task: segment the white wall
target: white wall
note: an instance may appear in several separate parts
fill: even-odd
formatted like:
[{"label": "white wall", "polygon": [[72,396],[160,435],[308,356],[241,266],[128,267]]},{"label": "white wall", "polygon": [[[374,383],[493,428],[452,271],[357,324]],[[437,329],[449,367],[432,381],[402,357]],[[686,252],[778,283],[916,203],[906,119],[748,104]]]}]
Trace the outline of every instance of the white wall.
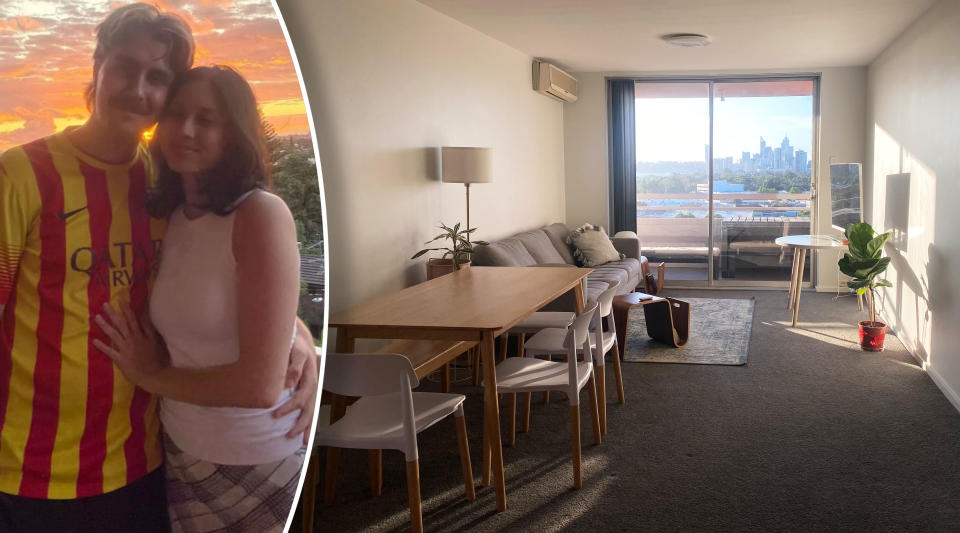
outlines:
[{"label": "white wall", "polygon": [[895,287],[885,290],[883,316],[907,347],[922,361],[932,378],[959,410],[960,401],[960,282],[950,265],[960,264],[960,218],[956,211],[960,193],[960,37],[960,1],[942,0],[916,21],[870,65],[868,79],[868,144],[867,193],[868,219],[878,231],[893,230],[896,235],[885,251],[893,258],[887,276]]},{"label": "white wall", "polygon": [[475,238],[492,239],[564,219],[562,103],[532,91],[532,58],[413,0],[280,0],[279,4],[300,62],[315,121],[323,173],[329,229],[330,309],[335,312],[424,279],[426,258],[409,260],[425,241],[438,233],[437,224],[465,221],[465,186],[439,183],[437,146],[491,146],[493,183],[471,186],[471,225],[479,228]]},{"label": "white wall", "polygon": [[[588,221],[609,225],[607,115],[606,76],[637,76],[753,74],[792,73],[787,71],[725,71],[697,72],[679,72],[575,73],[581,93],[579,101],[564,106],[564,137],[567,199],[566,203],[567,223],[574,226]],[[840,235],[829,228],[829,162],[864,162],[865,146],[863,127],[865,116],[866,67],[844,68],[807,69],[799,72],[821,72],[821,97],[820,158],[818,184],[820,195],[818,219],[815,223],[815,232]],[[819,290],[834,291],[837,285],[837,261],[839,254],[822,252],[818,261]]]}]

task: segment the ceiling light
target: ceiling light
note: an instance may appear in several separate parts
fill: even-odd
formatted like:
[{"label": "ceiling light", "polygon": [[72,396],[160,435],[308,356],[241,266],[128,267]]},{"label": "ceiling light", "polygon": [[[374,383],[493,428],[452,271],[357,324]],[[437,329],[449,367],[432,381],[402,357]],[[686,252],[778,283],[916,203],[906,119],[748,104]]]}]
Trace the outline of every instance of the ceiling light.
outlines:
[{"label": "ceiling light", "polygon": [[668,45],[683,47],[691,47],[706,46],[711,43],[711,39],[707,35],[691,33],[675,33],[661,36],[661,39],[665,41]]}]

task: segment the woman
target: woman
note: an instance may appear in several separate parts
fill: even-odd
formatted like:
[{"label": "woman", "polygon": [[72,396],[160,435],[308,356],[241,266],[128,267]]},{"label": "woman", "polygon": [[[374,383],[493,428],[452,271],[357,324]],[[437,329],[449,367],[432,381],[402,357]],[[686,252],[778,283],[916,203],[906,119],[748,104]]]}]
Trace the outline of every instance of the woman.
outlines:
[{"label": "woman", "polygon": [[291,396],[282,386],[294,333],[299,285],[299,262],[294,221],[282,199],[263,190],[269,184],[266,153],[256,100],[247,82],[230,67],[195,67],[175,82],[157,128],[154,149],[158,149],[158,184],[151,202],[151,215],[169,218],[157,278],[151,294],[149,317],[142,325],[125,305],[118,314],[105,305],[110,324],[97,317],[114,346],[96,343],[132,382],[161,397],[160,416],[164,430],[168,505],[173,532],[234,531],[281,531],[291,508],[305,452],[299,440],[285,438],[299,412],[276,418],[270,413]]}]

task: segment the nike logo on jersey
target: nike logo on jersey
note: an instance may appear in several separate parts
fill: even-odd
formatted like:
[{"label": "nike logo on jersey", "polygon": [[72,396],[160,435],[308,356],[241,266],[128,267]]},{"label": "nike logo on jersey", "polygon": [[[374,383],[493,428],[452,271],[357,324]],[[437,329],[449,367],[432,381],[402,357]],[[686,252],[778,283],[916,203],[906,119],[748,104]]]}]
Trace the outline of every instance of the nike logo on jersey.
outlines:
[{"label": "nike logo on jersey", "polygon": [[68,212],[59,211],[58,216],[61,221],[65,221],[72,216],[77,214],[88,208],[85,206]]}]

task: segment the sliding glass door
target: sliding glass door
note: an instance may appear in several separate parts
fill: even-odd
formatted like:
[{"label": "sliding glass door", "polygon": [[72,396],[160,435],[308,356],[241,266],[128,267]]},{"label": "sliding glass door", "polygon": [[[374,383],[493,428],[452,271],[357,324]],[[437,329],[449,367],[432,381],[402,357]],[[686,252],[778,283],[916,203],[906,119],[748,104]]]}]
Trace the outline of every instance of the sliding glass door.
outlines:
[{"label": "sliding glass door", "polygon": [[636,178],[637,231],[644,253],[652,263],[667,262],[670,266],[670,280],[704,281],[708,272],[709,234],[708,229],[709,172],[705,150],[710,141],[710,85],[705,82],[638,82],[635,86],[636,142],[637,169]]},{"label": "sliding glass door", "polygon": [[[637,227],[645,255],[653,262],[668,262],[667,283],[676,286],[732,285],[739,286],[782,284],[789,281],[793,254],[775,244],[776,237],[810,233],[815,202],[814,173],[817,103],[817,80],[814,76],[781,78],[721,78],[701,80],[640,80],[636,81],[637,207]],[[808,282],[814,265],[808,263],[803,279]]]}]

